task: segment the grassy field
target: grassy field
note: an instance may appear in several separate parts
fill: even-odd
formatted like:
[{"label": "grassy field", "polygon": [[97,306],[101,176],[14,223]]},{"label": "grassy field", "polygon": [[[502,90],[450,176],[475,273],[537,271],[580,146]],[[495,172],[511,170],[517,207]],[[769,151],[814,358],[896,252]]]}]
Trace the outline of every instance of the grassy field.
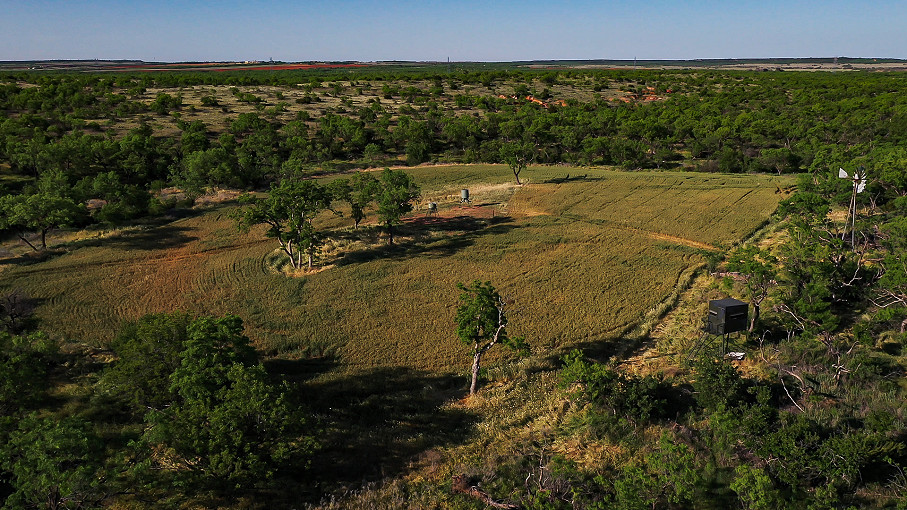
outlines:
[{"label": "grassy field", "polygon": [[[319,427],[319,448],[306,479],[288,481],[289,492],[273,495],[277,507],[323,502],[315,508],[406,508],[424,500],[424,507],[464,507],[449,490],[450,475],[466,472],[490,480],[496,467],[512,461],[514,455],[535,455],[535,443],[565,417],[566,404],[556,389],[556,358],[575,346],[592,355],[630,354],[702,263],[706,251],[730,245],[761,225],[782,197],[776,190],[791,185],[789,178],[675,173],[623,172],[586,168],[531,167],[521,175],[529,184],[518,188],[506,166],[464,165],[407,169],[422,187],[422,199],[400,232],[398,246],[388,248],[372,217],[357,233],[348,218],[327,214],[320,218],[322,227],[336,229],[336,237],[326,246],[317,272],[290,277],[283,275],[275,241],[264,238],[261,228],[240,234],[230,215],[237,205],[228,202],[182,210],[156,223],[114,231],[54,232],[50,256],[35,259],[14,239],[0,246],[0,293],[20,289],[36,299],[41,329],[62,340],[76,343],[74,351],[99,353],[125,322],[151,312],[187,310],[200,314],[236,314],[244,318],[247,334],[264,355],[270,372],[287,381]],[[490,280],[511,301],[511,334],[526,336],[533,356],[517,361],[503,351],[491,351],[482,365],[487,369],[478,397],[464,400],[470,352],[456,340],[454,319],[459,293],[455,285],[475,279]],[[568,443],[551,445],[581,463],[624,453]],[[88,406],[90,374],[59,394],[69,410]],[[439,203],[439,214],[428,217],[424,207],[430,200]],[[470,188],[472,205],[458,203],[462,187]]]},{"label": "grassy field", "polygon": [[[2,290],[22,289],[39,301],[38,313],[43,329],[65,339],[103,347],[124,322],[147,313],[183,309],[202,314],[236,313],[245,320],[249,336],[264,353],[290,358],[331,355],[348,369],[396,366],[446,373],[463,371],[467,352],[456,340],[453,319],[458,297],[457,282],[489,279],[513,302],[512,333],[526,336],[536,354],[552,353],[569,346],[612,339],[626,331],[672,291],[684,271],[703,262],[701,251],[729,245],[761,225],[778,202],[777,186],[789,184],[788,179],[760,176],[735,177],[677,173],[623,173],[584,168],[585,177],[565,175],[577,169],[533,166],[524,173],[530,184],[515,188],[507,166],[420,167],[409,170],[423,188],[423,200],[440,203],[440,215],[429,218],[417,210],[403,230],[400,246],[387,248],[373,225],[352,233],[348,219],[327,215],[323,224],[343,229],[327,248],[322,271],[290,279],[274,270],[276,242],[264,239],[260,230],[239,234],[230,217],[234,204],[195,209],[176,220],[95,237],[84,235],[61,246],[62,254],[40,263],[13,256],[4,260]],[[473,206],[459,207],[459,188],[471,188]]]}]

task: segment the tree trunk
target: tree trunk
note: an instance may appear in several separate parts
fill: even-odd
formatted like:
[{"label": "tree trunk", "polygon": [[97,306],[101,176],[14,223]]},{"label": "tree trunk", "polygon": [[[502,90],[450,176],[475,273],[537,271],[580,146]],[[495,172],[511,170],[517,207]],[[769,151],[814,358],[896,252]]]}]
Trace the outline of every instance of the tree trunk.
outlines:
[{"label": "tree trunk", "polygon": [[470,396],[475,395],[477,388],[477,383],[479,372],[480,361],[482,353],[477,350],[477,351],[474,355],[471,374],[472,374],[470,388]]},{"label": "tree trunk", "polygon": [[388,245],[392,246],[394,244],[393,241],[394,238],[393,233],[393,227],[391,224],[387,224],[387,229],[389,238],[388,239]]},{"label": "tree trunk", "polygon": [[760,304],[753,303],[754,310],[753,314],[748,331],[751,332],[753,331],[758,320],[760,316]]},{"label": "tree trunk", "polygon": [[35,251],[39,250],[30,242],[27,239],[23,234],[17,232],[17,236],[31,248]]},{"label": "tree trunk", "polygon": [[41,232],[41,250],[46,250],[46,238],[47,230],[49,229],[42,229]]},{"label": "tree trunk", "polygon": [[292,242],[288,241],[285,243],[282,241],[280,241],[283,249],[286,254],[287,254],[292,266],[293,266],[295,270],[299,268],[299,264],[297,258],[294,254],[292,246]]}]

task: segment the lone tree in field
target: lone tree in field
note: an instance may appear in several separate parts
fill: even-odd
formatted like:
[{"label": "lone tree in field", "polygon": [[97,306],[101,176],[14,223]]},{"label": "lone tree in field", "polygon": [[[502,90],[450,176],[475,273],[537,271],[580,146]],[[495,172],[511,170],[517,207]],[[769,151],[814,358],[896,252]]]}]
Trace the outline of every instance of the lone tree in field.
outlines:
[{"label": "lone tree in field", "polygon": [[384,223],[388,234],[388,244],[393,246],[394,226],[402,223],[402,216],[413,210],[412,201],[420,195],[419,189],[410,176],[401,170],[392,170],[386,167],[381,175],[378,193],[378,215],[380,222]]},{"label": "lone tree in field", "polygon": [[490,282],[481,282],[476,279],[470,287],[461,283],[457,285],[462,292],[456,318],[458,327],[457,331],[460,341],[473,347],[473,360],[471,374],[470,395],[474,395],[476,391],[481,359],[484,354],[495,345],[499,343],[514,350],[525,351],[528,347],[523,338],[509,338],[506,329],[508,321],[505,311],[506,303]]},{"label": "lone tree in field", "polygon": [[522,184],[519,178],[519,175],[533,158],[534,154],[534,148],[532,144],[521,142],[506,142],[500,146],[500,157],[502,161],[509,165],[514,175],[518,185]]},{"label": "lone tree in field", "polygon": [[247,229],[254,225],[265,224],[269,226],[266,235],[277,239],[282,249],[289,257],[294,269],[302,268],[302,255],[306,253],[308,269],[312,269],[315,254],[324,240],[324,235],[313,227],[313,220],[321,212],[330,208],[333,197],[329,190],[312,180],[299,181],[293,180],[285,180],[272,186],[268,197],[263,199],[247,195],[240,200],[252,206],[241,212],[237,219],[241,229]]}]

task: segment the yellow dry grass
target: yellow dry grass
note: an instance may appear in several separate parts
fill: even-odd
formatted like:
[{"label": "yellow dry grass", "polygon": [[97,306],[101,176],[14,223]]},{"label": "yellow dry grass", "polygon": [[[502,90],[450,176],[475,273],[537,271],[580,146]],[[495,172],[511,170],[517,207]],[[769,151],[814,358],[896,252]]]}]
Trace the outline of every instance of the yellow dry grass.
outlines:
[{"label": "yellow dry grass", "polygon": [[[419,167],[410,171],[423,187],[423,197],[437,197],[444,215],[436,222],[405,227],[399,248],[385,250],[374,228],[366,228],[360,240],[332,244],[328,268],[290,278],[273,269],[275,242],[263,237],[261,228],[240,235],[229,216],[232,204],[199,209],[196,215],[144,230],[134,229],[113,237],[70,242],[66,253],[41,263],[26,264],[9,258],[0,290],[20,288],[39,300],[38,315],[44,329],[57,336],[96,345],[108,343],[123,322],[148,313],[181,309],[203,314],[237,313],[244,319],[248,334],[262,351],[290,357],[335,354],[346,371],[386,365],[445,372],[463,371],[468,348],[456,342],[454,319],[460,281],[489,280],[513,303],[510,315],[513,335],[525,335],[537,355],[545,356],[571,346],[612,340],[628,330],[673,291],[682,273],[703,261],[696,247],[728,245],[759,226],[778,201],[773,178],[660,173],[620,173],[586,168],[587,179],[545,184],[566,171],[559,167],[529,168],[525,175],[533,184],[516,188],[506,166]],[[470,187],[480,207],[456,209],[460,187]],[[490,207],[510,214],[493,218],[470,213]],[[323,225],[344,226],[349,219],[326,216]]]}]

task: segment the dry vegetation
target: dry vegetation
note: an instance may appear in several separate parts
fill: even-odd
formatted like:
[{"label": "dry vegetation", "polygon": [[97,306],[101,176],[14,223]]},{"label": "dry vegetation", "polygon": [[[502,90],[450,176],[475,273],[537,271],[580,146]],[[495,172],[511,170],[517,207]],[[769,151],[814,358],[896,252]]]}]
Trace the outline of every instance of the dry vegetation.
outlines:
[{"label": "dry vegetation", "polygon": [[[714,245],[729,245],[759,226],[777,202],[776,179],[767,177],[715,177],[698,174],[621,173],[589,169],[585,178],[558,183],[565,169],[541,166],[527,171],[531,185],[513,188],[507,167],[477,166],[413,168],[425,198],[440,202],[441,215],[429,218],[414,212],[401,247],[386,249],[373,225],[354,236],[346,219],[327,214],[323,224],[343,229],[323,255],[328,269],[290,279],[274,269],[280,265],[273,241],[264,239],[260,231],[238,234],[230,216],[233,205],[198,207],[182,219],[94,238],[88,233],[59,247],[65,253],[44,262],[27,264],[20,258],[6,259],[3,288],[21,288],[42,302],[37,312],[46,329],[71,340],[103,347],[123,321],[153,312],[183,309],[212,314],[240,313],[249,334],[263,352],[291,357],[332,354],[348,367],[397,366],[445,372],[461,370],[466,350],[454,340],[452,321],[459,281],[491,280],[515,303],[514,332],[528,337],[536,353],[544,355],[568,346],[609,339],[625,331],[672,291],[683,271],[702,262],[699,250]],[[461,207],[457,200],[460,187],[473,188],[473,207]]]},{"label": "dry vegetation", "polygon": [[[182,96],[183,105],[177,116],[147,113],[121,115],[114,121],[103,119],[85,119],[97,122],[119,138],[145,121],[154,128],[156,136],[179,137],[181,133],[177,120],[188,122],[199,120],[205,123],[208,130],[216,134],[226,132],[237,115],[244,113],[258,113],[284,124],[296,119],[300,112],[312,120],[308,123],[314,127],[321,116],[330,112],[343,113],[352,112],[378,101],[394,121],[403,108],[424,108],[425,101],[416,104],[400,96],[399,87],[413,87],[425,94],[434,84],[427,80],[415,80],[399,85],[394,97],[388,99],[383,92],[381,81],[337,81],[318,85],[301,83],[296,87],[257,85],[253,86],[201,85],[176,88],[150,88],[130,98],[149,106],[160,93]],[[524,84],[536,90],[549,89],[553,100],[562,101],[573,99],[584,102],[592,100],[595,95],[607,99],[625,97],[628,93],[615,86],[598,92],[592,92],[591,78],[581,78],[572,81],[564,79],[562,83],[548,85],[536,79]],[[514,85],[507,83],[496,83],[490,86],[464,83],[454,88],[443,84],[444,94],[433,99],[452,108],[454,96],[513,96]],[[485,115],[486,111],[469,106],[457,109],[461,115]],[[203,97],[214,97],[218,103],[214,106],[203,104]],[[257,103],[239,99],[245,93],[260,99]],[[18,83],[22,88],[31,84]]]},{"label": "dry vegetation", "polygon": [[[248,336],[267,357],[272,371],[293,382],[314,418],[324,425],[318,438],[325,446],[312,461],[319,468],[303,491],[279,497],[285,506],[343,493],[343,499],[323,499],[320,508],[410,508],[415,505],[461,507],[468,498],[450,493],[450,476],[464,474],[489,481],[496,470],[520,457],[539,458],[539,467],[554,452],[580,465],[615,464],[632,454],[611,443],[575,437],[553,439],[553,433],[574,411],[556,386],[556,359],[572,346],[591,353],[632,355],[704,262],[703,250],[713,245],[730,245],[759,227],[778,202],[777,188],[789,184],[790,178],[762,176],[734,177],[684,173],[620,172],[586,167],[581,179],[571,167],[529,167],[524,173],[530,184],[516,188],[507,166],[461,165],[448,167],[426,166],[408,170],[422,187],[422,200],[440,204],[436,217],[417,209],[402,228],[398,247],[387,249],[372,217],[358,233],[351,230],[349,218],[325,214],[320,225],[336,229],[337,237],[327,246],[318,271],[286,277],[274,240],[265,239],[259,229],[241,235],[229,214],[237,205],[228,202],[175,211],[177,217],[156,224],[113,231],[58,232],[49,259],[29,260],[20,246],[6,242],[0,290],[21,289],[38,300],[37,313],[43,328],[72,343],[104,348],[123,322],[154,311],[189,310],[199,314],[239,314],[244,320]],[[462,400],[469,354],[455,336],[456,283],[489,279],[512,302],[512,334],[526,336],[533,349],[530,358],[516,359],[500,352],[487,357],[483,389],[475,399]],[[459,189],[471,189],[472,205],[459,204]],[[67,399],[79,406],[83,400],[77,387]],[[532,473],[540,487],[547,471],[542,467]]]}]

